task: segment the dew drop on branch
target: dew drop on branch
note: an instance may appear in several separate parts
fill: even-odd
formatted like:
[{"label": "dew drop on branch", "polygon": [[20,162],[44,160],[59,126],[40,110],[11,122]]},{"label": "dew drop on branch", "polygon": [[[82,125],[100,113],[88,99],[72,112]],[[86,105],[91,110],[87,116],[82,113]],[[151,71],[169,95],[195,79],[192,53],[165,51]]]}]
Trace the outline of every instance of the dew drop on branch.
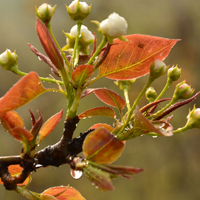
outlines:
[{"label": "dew drop on branch", "polygon": [[71,175],[74,179],[78,179],[82,177],[83,172],[79,170],[70,169],[70,173]]}]

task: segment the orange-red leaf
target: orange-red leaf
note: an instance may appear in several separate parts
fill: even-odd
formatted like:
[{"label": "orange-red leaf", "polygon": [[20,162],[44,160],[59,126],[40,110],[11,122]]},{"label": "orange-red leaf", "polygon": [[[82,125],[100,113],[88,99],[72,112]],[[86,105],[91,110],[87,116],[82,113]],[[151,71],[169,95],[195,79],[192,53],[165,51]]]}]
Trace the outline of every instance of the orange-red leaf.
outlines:
[{"label": "orange-red leaf", "polygon": [[96,107],[91,109],[90,109],[82,113],[78,116],[80,120],[81,119],[88,117],[97,116],[102,116],[114,118],[115,117],[115,113],[114,110],[108,107]]},{"label": "orange-red leaf", "polygon": [[104,128],[103,127],[99,127],[89,134],[84,141],[83,146],[83,150],[84,154],[87,159],[100,164],[106,164],[114,162],[121,154],[124,148],[124,143],[119,140],[113,135]]},{"label": "orange-red leaf", "polygon": [[43,87],[38,75],[36,72],[30,72],[29,74],[23,77],[0,99],[0,116],[4,115],[6,111],[14,110],[19,107],[27,103],[35,98],[39,95],[46,91],[47,90]]},{"label": "orange-red leaf", "polygon": [[51,36],[46,26],[37,18],[36,27],[37,33],[39,37],[41,43],[46,53],[50,59],[53,64],[58,68],[56,69],[63,69],[61,68],[65,66],[64,65],[63,60],[59,50]]},{"label": "orange-red leaf", "polygon": [[90,78],[94,71],[94,67],[91,65],[81,65],[77,67],[73,72],[72,77],[72,81],[78,85],[80,86],[81,85],[88,79]]},{"label": "orange-red leaf", "polygon": [[97,129],[99,127],[103,127],[110,132],[111,132],[115,129],[113,127],[107,124],[103,123],[100,123],[96,124],[89,128],[92,129]]},{"label": "orange-red leaf", "polygon": [[124,100],[119,95],[112,91],[108,89],[104,88],[101,88],[93,90],[94,93],[100,100],[109,105],[117,108],[121,111],[125,105],[126,104]]},{"label": "orange-red leaf", "polygon": [[[16,176],[20,174],[22,172],[23,168],[19,165],[12,165],[8,166],[8,169],[10,173],[12,176]],[[18,186],[23,185],[25,185],[29,182],[30,178],[29,176],[23,183],[17,184]],[[0,184],[4,184],[3,183],[0,178]]]},{"label": "orange-red leaf", "polygon": [[125,36],[129,41],[127,42],[116,39],[114,41],[115,45],[112,46],[110,51],[108,55],[105,60],[100,67],[99,76],[100,77],[104,76],[111,79],[124,80],[136,78],[146,75],[149,71],[150,66],[153,61],[157,59],[162,60],[166,58],[171,50],[171,48],[180,40],[174,39],[169,39],[158,37],[145,35],[135,34],[133,35],[129,35]]},{"label": "orange-red leaf", "polygon": [[61,186],[57,186],[59,187],[55,187],[49,188],[42,193],[41,195],[47,194],[50,195],[55,196],[57,200],[85,200],[85,198],[75,189],[71,187]]},{"label": "orange-red leaf", "polygon": [[10,133],[11,133],[12,129],[16,127],[24,127],[24,123],[21,117],[14,111],[9,111],[7,112],[1,117],[0,118],[1,125],[5,128],[4,129]]},{"label": "orange-red leaf", "polygon": [[44,139],[47,135],[51,133],[55,127],[61,119],[63,114],[63,110],[60,111],[60,112],[54,115],[45,122],[41,128],[39,132],[40,140],[40,141]]},{"label": "orange-red leaf", "polygon": [[32,133],[31,133],[27,130],[25,128],[19,127],[15,127],[14,129],[13,127],[11,134],[15,139],[20,141],[24,141],[25,138],[27,141],[31,141],[33,138],[34,137]]}]

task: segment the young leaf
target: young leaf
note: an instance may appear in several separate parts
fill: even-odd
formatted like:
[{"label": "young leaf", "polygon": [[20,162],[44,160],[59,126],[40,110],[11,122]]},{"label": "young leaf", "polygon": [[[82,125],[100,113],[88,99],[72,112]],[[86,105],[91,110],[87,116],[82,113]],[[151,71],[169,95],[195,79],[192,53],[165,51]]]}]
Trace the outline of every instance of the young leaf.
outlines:
[{"label": "young leaf", "polygon": [[14,111],[9,111],[7,112],[1,117],[0,118],[1,125],[5,128],[4,129],[10,133],[11,133],[13,128],[18,127],[24,127],[24,123],[21,117]]},{"label": "young leaf", "polygon": [[83,146],[83,150],[84,154],[87,159],[100,164],[108,164],[114,162],[121,154],[124,148],[124,143],[119,140],[113,135],[104,128],[103,127],[99,127],[88,135],[84,141]]},{"label": "young leaf", "polygon": [[94,93],[100,100],[109,105],[119,109],[121,111],[124,107],[126,103],[125,102],[119,95],[112,91],[108,89],[104,88],[101,88],[93,90]]},{"label": "young leaf", "polygon": [[[19,165],[12,165],[8,166],[9,173],[14,177],[15,176],[20,175],[21,171],[22,173],[23,168]],[[26,185],[30,180],[30,175],[23,183],[17,184],[18,186],[22,185]],[[4,184],[3,183],[0,179],[0,184]]]},{"label": "young leaf", "polygon": [[[172,136],[173,134],[173,129],[168,125],[164,123],[159,124],[159,129],[154,126],[145,116],[143,116],[138,107],[136,107],[135,112],[134,123],[134,127],[140,128],[144,133],[147,132],[145,133],[149,132],[153,132],[163,136]],[[165,128],[168,130],[164,130],[161,132],[162,128],[163,129]]]},{"label": "young leaf", "polygon": [[15,127],[14,129],[13,127],[11,134],[15,139],[20,141],[24,141],[25,138],[27,141],[31,141],[33,138],[34,137],[33,134],[32,134],[27,130],[25,128],[19,127]]},{"label": "young leaf", "polygon": [[97,129],[98,127],[102,127],[106,129],[107,131],[111,132],[115,129],[113,127],[107,124],[101,123],[97,123],[99,124],[96,124],[89,128],[92,129]]},{"label": "young leaf", "polygon": [[37,74],[36,72],[30,72],[29,74],[23,77],[0,99],[0,116],[2,116],[8,111],[13,110],[27,103],[46,91],[47,90],[43,87],[38,75]]},{"label": "young leaf", "polygon": [[48,188],[48,189],[44,191],[41,195],[47,194],[56,197],[57,200],[85,200],[85,199],[78,191],[71,187],[62,186],[58,186],[56,187]]},{"label": "young leaf", "polygon": [[63,110],[60,111],[60,112],[54,115],[45,122],[41,128],[39,132],[40,141],[42,141],[46,136],[52,132],[55,127],[61,119],[63,114]]},{"label": "young leaf", "polygon": [[111,181],[110,176],[110,174],[104,171],[94,167],[90,165],[89,165],[83,169],[88,179],[97,187],[103,191],[105,191],[109,190],[109,191],[114,189],[114,188]]},{"label": "young leaf", "polygon": [[40,197],[41,200],[57,200],[57,198],[51,195],[47,194],[42,194]]},{"label": "young leaf", "polygon": [[46,53],[50,59],[52,63],[56,66],[57,69],[62,69],[64,66],[63,60],[59,50],[51,36],[46,26],[37,18],[36,27],[37,33],[39,37],[41,43]]},{"label": "young leaf", "polygon": [[108,107],[96,107],[91,109],[90,109],[82,113],[78,116],[80,120],[81,119],[88,117],[97,116],[102,116],[114,118],[115,117],[115,113],[114,110]]},{"label": "young leaf", "polygon": [[72,77],[72,81],[78,85],[79,86],[81,86],[86,80],[90,78],[94,71],[94,67],[91,65],[81,65],[77,67],[73,72]]},{"label": "young leaf", "polygon": [[120,39],[115,39],[114,42],[117,45],[112,45],[111,49],[108,55],[105,60],[100,67],[98,78],[105,76],[106,77],[111,79],[122,80],[126,80],[140,77],[146,75],[150,70],[150,66],[154,60],[158,59],[162,60],[167,57],[172,47],[180,40],[174,39],[169,39],[151,36],[145,35],[135,34],[133,35],[129,35],[125,36],[128,40],[128,42],[119,40]]}]

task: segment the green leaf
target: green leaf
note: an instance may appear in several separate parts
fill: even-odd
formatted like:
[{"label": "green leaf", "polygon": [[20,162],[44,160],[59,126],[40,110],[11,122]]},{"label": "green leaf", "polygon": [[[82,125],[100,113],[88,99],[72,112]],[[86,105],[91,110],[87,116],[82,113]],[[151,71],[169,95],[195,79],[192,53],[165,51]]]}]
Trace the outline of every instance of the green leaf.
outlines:
[{"label": "green leaf", "polygon": [[72,81],[78,85],[79,86],[80,86],[86,82],[92,75],[94,71],[94,67],[91,65],[81,65],[79,66],[73,71],[72,76]]},{"label": "green leaf", "polygon": [[35,72],[30,72],[29,74],[23,77],[0,99],[0,116],[3,116],[7,111],[14,110],[19,107],[27,103],[35,98],[41,94],[47,91],[42,85],[42,84],[37,73]]},{"label": "green leaf", "polygon": [[85,158],[87,158],[87,159],[100,164],[108,164],[114,162],[121,154],[124,148],[124,143],[117,139],[117,138],[104,128],[103,127],[99,127],[88,135],[84,141],[83,146],[83,150]]},{"label": "green leaf", "polygon": [[108,107],[96,107],[91,109],[90,109],[82,113],[78,116],[80,120],[81,119],[86,118],[86,117],[99,116],[103,116],[108,117],[115,118],[115,114],[114,110]]},{"label": "green leaf", "polygon": [[60,112],[54,115],[45,122],[41,128],[39,132],[40,141],[41,141],[52,132],[55,127],[61,119],[63,114],[63,110],[60,111]]},{"label": "green leaf", "polygon": [[171,48],[180,40],[174,39],[169,39],[158,37],[145,35],[135,34],[131,35],[124,36],[130,41],[122,41],[118,39],[115,39],[110,51],[108,55],[100,67],[100,72],[99,70],[98,79],[104,76],[111,79],[122,80],[126,80],[140,77],[145,75],[149,73],[152,62],[157,59],[162,60],[166,58],[171,50]]}]

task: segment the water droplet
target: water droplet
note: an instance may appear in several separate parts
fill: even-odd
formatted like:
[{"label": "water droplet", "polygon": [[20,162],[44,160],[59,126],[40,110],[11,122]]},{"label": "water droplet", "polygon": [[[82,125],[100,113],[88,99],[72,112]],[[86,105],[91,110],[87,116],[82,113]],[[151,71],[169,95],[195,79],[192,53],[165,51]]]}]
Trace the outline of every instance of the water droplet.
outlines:
[{"label": "water droplet", "polygon": [[152,138],[157,138],[159,136],[152,136]]},{"label": "water droplet", "polygon": [[78,170],[75,170],[71,169],[70,172],[71,176],[75,179],[78,179],[82,177],[83,172]]},{"label": "water droplet", "polygon": [[42,60],[42,59],[39,55],[38,58],[41,62]]}]

